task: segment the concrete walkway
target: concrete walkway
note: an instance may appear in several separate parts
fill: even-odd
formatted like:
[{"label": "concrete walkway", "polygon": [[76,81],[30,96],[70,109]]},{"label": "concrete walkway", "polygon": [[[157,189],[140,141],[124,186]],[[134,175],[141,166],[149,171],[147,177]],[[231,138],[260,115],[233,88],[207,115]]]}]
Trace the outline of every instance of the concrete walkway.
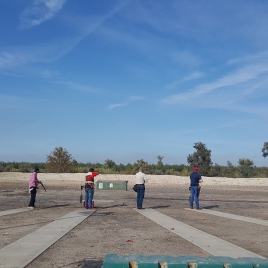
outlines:
[{"label": "concrete walkway", "polygon": [[234,258],[247,257],[266,259],[265,257],[256,254],[246,250],[214,236],[197,229],[163,214],[153,209],[142,209],[144,210],[137,209],[133,209],[163,227],[179,236],[195,245],[209,253],[215,256],[222,256]]},{"label": "concrete walkway", "polygon": [[199,210],[192,209],[186,208],[185,209],[187,210],[200,213],[208,214],[231,219],[242,221],[250,223],[253,223],[261,225],[268,226],[268,221],[254,218],[242,216],[237,215],[233,214],[226,213],[218,211],[205,209]]},{"label": "concrete walkway", "polygon": [[52,245],[58,240],[80,223],[93,213],[96,211],[94,210],[76,209],[78,210],[73,211],[43,227],[30,234],[29,234],[13,243],[0,250],[0,267],[9,268],[23,268],[32,261],[44,251]]},{"label": "concrete walkway", "polygon": [[25,208],[17,208],[19,209],[14,209],[2,211],[0,211],[0,216],[8,215],[22,212],[28,211],[31,209]]}]

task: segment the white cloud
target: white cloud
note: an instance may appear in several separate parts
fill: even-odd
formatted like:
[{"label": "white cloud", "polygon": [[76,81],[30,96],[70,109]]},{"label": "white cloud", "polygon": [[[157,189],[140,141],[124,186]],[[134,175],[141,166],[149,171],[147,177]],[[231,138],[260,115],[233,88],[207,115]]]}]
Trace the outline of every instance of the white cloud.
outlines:
[{"label": "white cloud", "polygon": [[39,25],[43,22],[52,19],[56,14],[56,13],[60,11],[67,0],[35,0],[32,4],[32,5],[23,10],[20,16],[20,26],[25,29],[33,27]]},{"label": "white cloud", "polygon": [[224,76],[220,78],[214,82],[206,84],[202,84],[194,88],[193,90],[183,93],[169,96],[163,100],[164,103],[173,104],[179,103],[199,98],[207,94],[220,88],[236,86],[236,85],[247,82],[254,79],[263,74],[268,72],[268,64],[254,64],[256,65],[251,65],[241,68],[234,72]]},{"label": "white cloud", "polygon": [[174,61],[179,63],[182,66],[191,67],[189,68],[195,67],[201,64],[201,60],[196,56],[192,53],[188,51],[178,51],[174,52],[172,57]]},{"label": "white cloud", "polygon": [[15,68],[19,66],[31,63],[44,62],[48,62],[56,60],[60,58],[67,53],[81,40],[73,38],[74,39],[63,40],[52,42],[38,46],[30,46],[12,47],[8,48],[4,51],[0,52],[0,69],[10,69]]},{"label": "white cloud", "polygon": [[128,101],[138,101],[143,99],[143,97],[139,96],[130,96],[128,99]]},{"label": "white cloud", "polygon": [[185,81],[189,81],[197,79],[205,76],[205,74],[201,72],[193,72],[193,73],[189,75],[184,77],[183,80]]},{"label": "white cloud", "polygon": [[16,53],[12,53],[4,51],[0,53],[0,69],[7,69],[12,68],[22,63],[26,60],[24,56]]},{"label": "white cloud", "polygon": [[100,91],[99,89],[91,87],[91,86],[75,83],[68,81],[58,81],[54,83],[59,84],[68,88],[73,89],[79,91],[96,92]]},{"label": "white cloud", "polygon": [[112,109],[117,108],[124,106],[129,105],[130,102],[142,100],[144,98],[140,96],[130,96],[127,100],[127,102],[115,104],[112,104],[108,106],[108,109]]},{"label": "white cloud", "polygon": [[124,103],[119,103],[117,104],[112,104],[108,106],[109,111],[111,109],[122,107],[122,106],[126,106],[128,104]]},{"label": "white cloud", "polygon": [[[0,69],[11,69],[22,65],[35,63],[56,61],[68,53],[82,40],[87,36],[97,30],[101,24],[118,12],[127,4],[122,2],[115,7],[112,11],[102,16],[97,16],[93,18],[79,16],[79,17],[72,16],[67,18],[69,23],[76,26],[77,32],[71,37],[72,32],[66,37],[60,37],[52,41],[33,46],[18,46],[8,47],[0,52]],[[56,13],[59,12],[67,0],[35,0],[30,7],[26,8],[21,14],[20,19],[22,28],[29,28],[39,24],[55,16]],[[33,15],[40,19],[32,19]]]},{"label": "white cloud", "polygon": [[172,89],[174,88],[183,82],[191,81],[205,76],[205,74],[201,72],[194,72],[189,75],[184,77],[180,80],[177,80],[166,86],[167,89]]}]

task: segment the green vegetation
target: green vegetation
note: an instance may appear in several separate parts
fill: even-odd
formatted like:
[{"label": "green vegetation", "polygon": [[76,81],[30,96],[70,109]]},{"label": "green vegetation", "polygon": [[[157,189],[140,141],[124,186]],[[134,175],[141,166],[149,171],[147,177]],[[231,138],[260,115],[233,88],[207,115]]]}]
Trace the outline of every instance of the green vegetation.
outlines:
[{"label": "green vegetation", "polygon": [[52,173],[71,173],[75,172],[76,168],[77,162],[65,148],[60,147],[53,149],[55,150],[51,152],[51,154],[47,156],[46,169],[47,172]]},{"label": "green vegetation", "polygon": [[[202,176],[215,177],[247,178],[251,177],[268,178],[268,167],[256,167],[251,159],[239,159],[237,167],[228,160],[226,166],[221,166],[215,163],[214,166],[211,160],[211,150],[207,149],[205,144],[199,142],[194,144],[193,148],[196,150],[193,154],[189,154],[187,158],[188,165],[181,164],[179,165],[176,164],[172,165],[163,163],[164,156],[159,155],[155,158],[157,159],[157,164],[150,164],[142,159],[137,160],[134,164],[129,163],[125,165],[121,163],[117,164],[111,159],[107,159],[103,164],[99,163],[78,163],[65,148],[57,147],[47,156],[47,163],[8,162],[0,162],[0,172],[33,172],[34,167],[38,166],[41,172],[48,173],[86,173],[92,167],[101,174],[127,174],[132,175],[136,173],[141,166],[146,174],[159,175],[166,175],[189,176],[193,169],[194,164],[199,166],[199,172]],[[264,157],[268,156],[268,142],[265,142],[262,151]]]},{"label": "green vegetation", "polygon": [[206,145],[200,142],[199,143],[195,143],[195,144],[193,147],[197,150],[192,155],[188,155],[187,160],[188,164],[189,164],[192,166],[198,166],[199,168],[199,173],[205,175],[203,176],[208,176],[210,173],[213,162],[212,164],[211,159],[211,150],[206,149]]}]

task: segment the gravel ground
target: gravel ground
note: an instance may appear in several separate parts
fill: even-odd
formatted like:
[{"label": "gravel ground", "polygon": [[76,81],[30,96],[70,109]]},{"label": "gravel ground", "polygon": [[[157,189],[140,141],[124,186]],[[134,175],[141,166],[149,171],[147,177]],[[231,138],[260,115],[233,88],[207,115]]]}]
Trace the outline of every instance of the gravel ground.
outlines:
[{"label": "gravel ground", "polygon": [[[97,180],[117,180],[128,181],[128,191],[118,190],[95,190],[95,198],[96,212],[59,240],[26,267],[29,268],[37,267],[41,268],[54,267],[83,267],[100,268],[106,255],[112,253],[121,255],[130,254],[182,256],[190,255],[208,257],[210,254],[153,222],[134,211],[136,194],[131,188],[134,183],[134,176],[128,175],[99,175]],[[189,189],[189,177],[165,176],[148,176],[149,181],[146,187],[144,208],[153,208],[162,213],[241,247],[268,258],[267,227],[249,223],[188,211],[183,208],[188,208]],[[37,192],[36,210],[0,217],[0,249],[81,206],[79,199],[81,192],[80,187],[83,183],[85,174],[39,174],[38,175],[46,187],[46,192],[41,188]],[[204,182],[201,189],[200,202],[201,206],[208,209],[261,219],[268,220],[268,178],[247,179],[209,178],[204,177]],[[30,173],[0,173],[0,211],[28,206],[29,196],[27,189]],[[114,200],[114,202],[98,202],[98,200]]]}]

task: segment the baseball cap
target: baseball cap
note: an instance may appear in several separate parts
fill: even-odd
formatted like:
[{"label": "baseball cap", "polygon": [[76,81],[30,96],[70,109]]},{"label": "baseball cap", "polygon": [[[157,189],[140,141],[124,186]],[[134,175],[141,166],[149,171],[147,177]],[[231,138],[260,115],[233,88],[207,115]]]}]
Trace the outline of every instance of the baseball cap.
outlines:
[{"label": "baseball cap", "polygon": [[39,172],[39,168],[38,167],[34,167],[34,171],[37,172]]}]

